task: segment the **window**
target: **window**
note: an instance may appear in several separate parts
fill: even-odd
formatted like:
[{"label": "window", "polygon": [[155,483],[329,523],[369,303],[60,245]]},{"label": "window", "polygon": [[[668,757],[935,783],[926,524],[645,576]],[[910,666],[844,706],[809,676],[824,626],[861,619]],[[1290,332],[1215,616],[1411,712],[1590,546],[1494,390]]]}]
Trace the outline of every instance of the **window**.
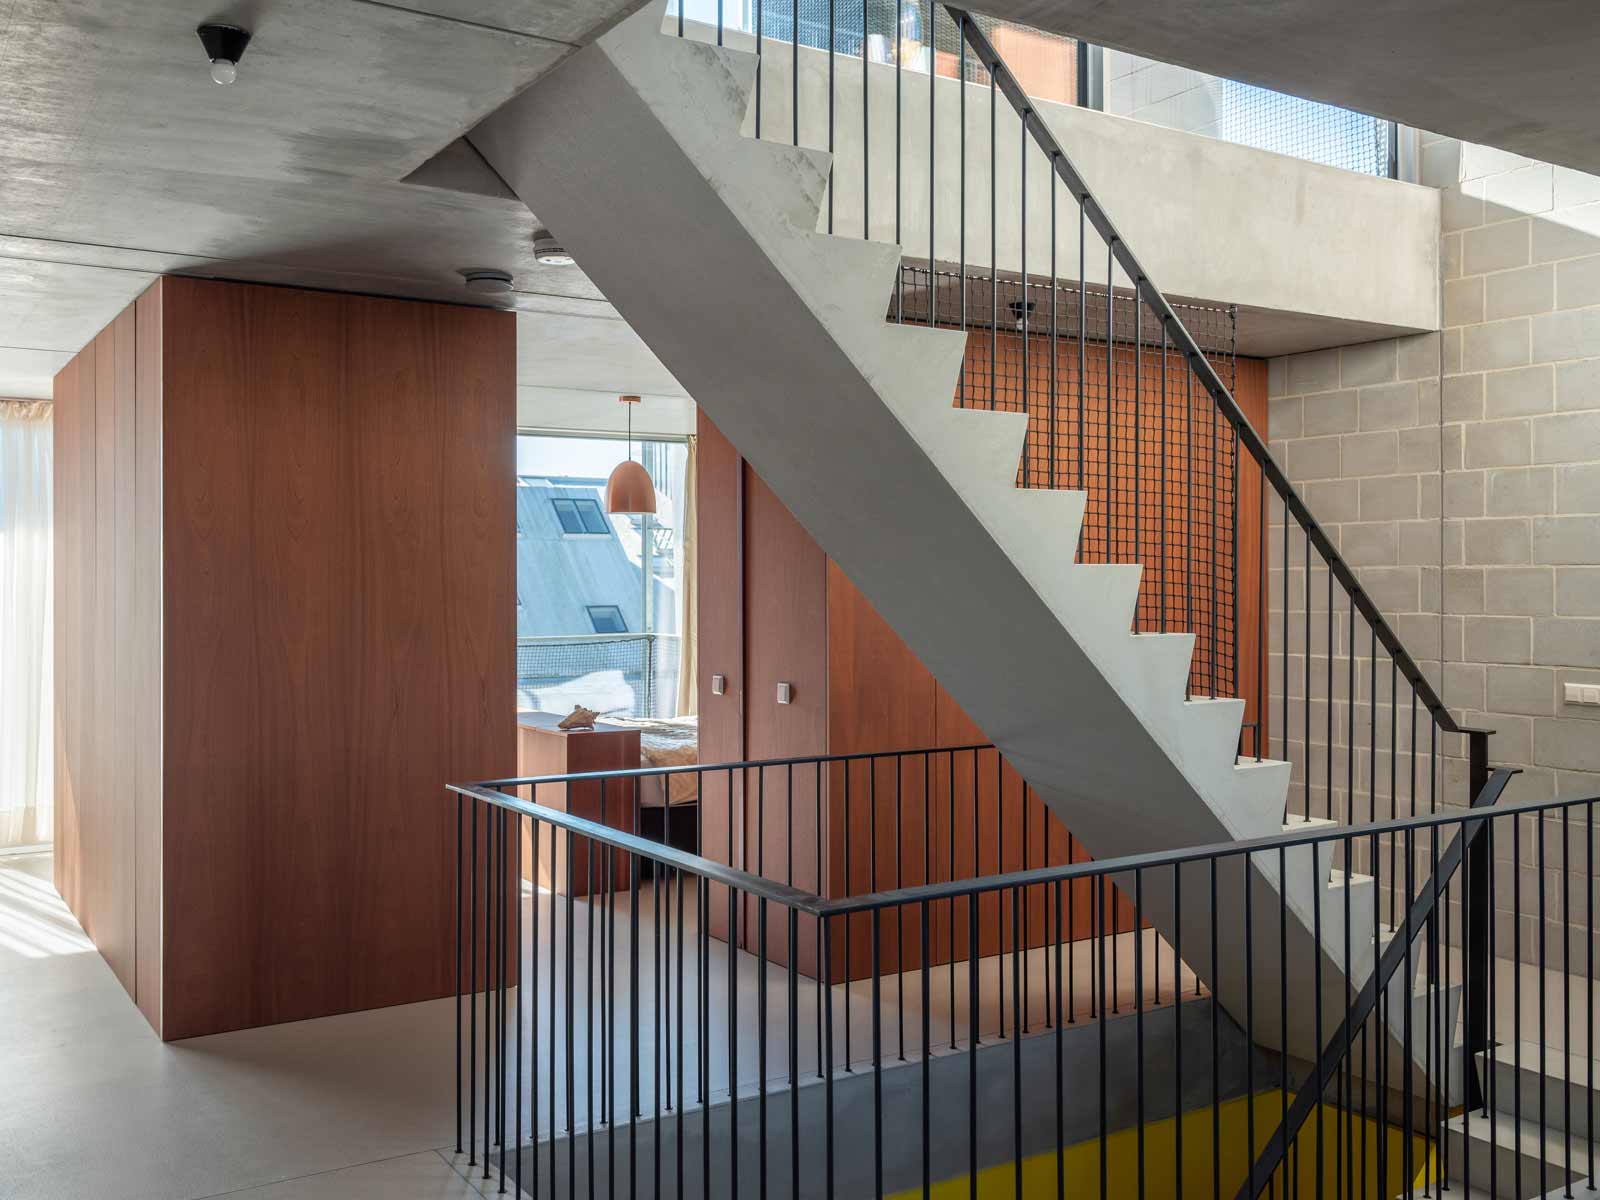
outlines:
[{"label": "window", "polygon": [[599,606],[587,606],[587,611],[595,634],[627,633],[627,627],[619,607],[614,605],[601,605]]},{"label": "window", "polygon": [[519,709],[565,714],[577,703],[602,713],[663,716],[676,713],[683,614],[682,588],[686,566],[680,522],[686,508],[688,445],[680,440],[635,437],[631,452],[645,467],[657,489],[657,512],[649,515],[611,516],[605,512],[604,497],[608,475],[630,450],[624,437],[525,434],[518,436],[517,517],[523,533],[515,544],[518,609],[517,684]]},{"label": "window", "polygon": [[608,535],[613,531],[601,510],[597,501],[589,499],[575,499],[555,498],[550,501],[565,536]]}]

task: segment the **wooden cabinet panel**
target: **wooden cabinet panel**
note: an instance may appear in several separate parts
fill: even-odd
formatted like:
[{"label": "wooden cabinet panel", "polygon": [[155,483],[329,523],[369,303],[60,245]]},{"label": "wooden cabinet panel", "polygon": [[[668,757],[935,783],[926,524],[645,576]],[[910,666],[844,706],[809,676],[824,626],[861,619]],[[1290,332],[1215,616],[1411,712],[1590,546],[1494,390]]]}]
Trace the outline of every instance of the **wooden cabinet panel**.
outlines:
[{"label": "wooden cabinet panel", "polygon": [[58,867],[63,895],[154,1026],[168,1039],[439,996],[454,987],[455,813],[445,783],[510,774],[514,766],[514,341],[511,315],[479,309],[167,277],[122,315],[57,377],[58,624]]}]

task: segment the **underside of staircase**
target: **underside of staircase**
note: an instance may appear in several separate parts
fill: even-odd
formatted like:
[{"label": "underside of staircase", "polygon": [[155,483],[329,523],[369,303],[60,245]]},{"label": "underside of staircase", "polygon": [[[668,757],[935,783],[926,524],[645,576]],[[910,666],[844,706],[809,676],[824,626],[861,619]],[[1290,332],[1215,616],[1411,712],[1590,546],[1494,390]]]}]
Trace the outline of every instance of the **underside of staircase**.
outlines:
[{"label": "underside of staircase", "polygon": [[[665,35],[657,2],[586,48],[475,129],[471,144],[527,205],[561,235],[596,284],[830,556],[1097,859],[1266,836],[1283,830],[1289,764],[1237,758],[1244,701],[1186,697],[1194,635],[1132,633],[1142,567],[1076,561],[1086,493],[1015,487],[1028,416],[954,407],[966,334],[886,322],[884,313],[901,261],[900,247],[818,233],[830,169],[827,153],[744,137],[756,56]],[[1282,881],[1276,854],[1222,864],[1214,881],[1203,864],[1143,879],[1143,911],[1259,1043],[1310,1059],[1346,1009],[1346,987],[1365,979],[1374,961],[1372,879],[1331,872],[1331,845],[1288,852]],[[1286,1035],[1279,1018],[1284,978],[1296,988]],[[1308,995],[1320,969],[1323,1026]],[[1405,1002],[1396,994],[1388,1016],[1395,1029]],[[1351,929],[1348,981],[1344,947],[1347,910]],[[1207,897],[1216,887],[1216,930]]]}]

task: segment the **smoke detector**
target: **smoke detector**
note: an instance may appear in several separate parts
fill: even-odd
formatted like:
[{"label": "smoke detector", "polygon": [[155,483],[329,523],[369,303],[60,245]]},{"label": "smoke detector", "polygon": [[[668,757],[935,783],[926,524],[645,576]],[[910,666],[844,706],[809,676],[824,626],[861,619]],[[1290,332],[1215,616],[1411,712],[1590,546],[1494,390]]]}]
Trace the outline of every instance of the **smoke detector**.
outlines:
[{"label": "smoke detector", "polygon": [[501,269],[463,269],[459,272],[463,277],[468,291],[480,295],[502,295],[510,293],[513,289],[513,276]]},{"label": "smoke detector", "polygon": [[548,266],[569,266],[574,265],[575,260],[562,244],[548,229],[540,228],[535,231],[533,238],[535,257],[540,264]]}]

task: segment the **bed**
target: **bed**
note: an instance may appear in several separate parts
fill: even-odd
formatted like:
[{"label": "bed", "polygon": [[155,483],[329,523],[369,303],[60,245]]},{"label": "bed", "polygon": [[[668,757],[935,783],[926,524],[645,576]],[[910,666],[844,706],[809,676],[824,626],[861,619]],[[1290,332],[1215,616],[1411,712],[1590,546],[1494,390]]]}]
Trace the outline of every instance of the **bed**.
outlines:
[{"label": "bed", "polygon": [[[641,767],[656,768],[694,766],[698,761],[698,722],[695,716],[672,718],[626,718],[609,716],[603,719],[606,725],[639,730]],[[642,808],[664,808],[699,804],[699,774],[695,771],[682,771],[665,775],[647,775],[640,779],[639,802]]]}]

